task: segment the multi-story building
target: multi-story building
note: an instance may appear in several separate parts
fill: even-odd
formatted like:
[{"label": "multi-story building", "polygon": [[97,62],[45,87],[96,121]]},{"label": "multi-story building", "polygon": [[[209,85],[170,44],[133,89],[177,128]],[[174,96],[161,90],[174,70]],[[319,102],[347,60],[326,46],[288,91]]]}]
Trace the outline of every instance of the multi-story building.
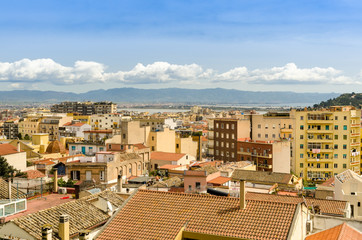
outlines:
[{"label": "multi-story building", "polygon": [[51,112],[58,113],[77,113],[83,115],[102,114],[113,113],[117,112],[117,105],[111,102],[95,102],[97,103],[89,102],[62,102],[62,103],[51,106]]},{"label": "multi-story building", "polygon": [[60,136],[59,131],[59,127],[61,127],[68,122],[72,121],[72,117],[64,115],[58,114],[60,115],[55,115],[43,116],[39,124],[39,133],[48,133],[49,135],[49,140],[52,141],[57,140]]},{"label": "multi-story building", "polygon": [[16,120],[9,120],[4,122],[2,128],[3,126],[3,135],[5,135],[7,139],[17,139],[18,137],[18,121]]},{"label": "multi-story building", "polygon": [[33,134],[40,133],[40,130],[39,125],[41,121],[42,117],[42,115],[29,115],[25,118],[20,120],[18,126],[18,130],[22,137],[23,138],[27,135],[31,138]]},{"label": "multi-story building", "polygon": [[237,138],[250,138],[250,120],[246,118],[242,119],[222,118],[224,119],[214,119],[214,129],[213,133],[214,141],[214,160],[233,161],[238,161],[237,154]]},{"label": "multi-story building", "polygon": [[139,119],[141,127],[142,126],[150,126],[152,132],[153,131],[162,131],[165,123],[165,119],[159,118],[153,118],[151,119]]},{"label": "multi-story building", "polygon": [[300,176],[309,181],[323,181],[344,171],[349,169],[356,173],[360,173],[360,135],[361,111],[349,106],[334,106],[329,109],[317,110],[292,110],[291,114],[295,119],[294,139],[295,145],[295,173]]},{"label": "multi-story building", "polygon": [[284,173],[290,173],[290,141],[260,141],[245,139],[245,140],[237,142],[238,156],[238,160],[243,161],[249,161],[253,162],[256,166],[256,170],[259,171],[277,172]]},{"label": "multi-story building", "polygon": [[121,127],[120,126],[121,118],[120,114],[115,113],[109,114],[102,114],[92,115],[90,119],[91,126],[93,130],[107,130],[117,128]]}]

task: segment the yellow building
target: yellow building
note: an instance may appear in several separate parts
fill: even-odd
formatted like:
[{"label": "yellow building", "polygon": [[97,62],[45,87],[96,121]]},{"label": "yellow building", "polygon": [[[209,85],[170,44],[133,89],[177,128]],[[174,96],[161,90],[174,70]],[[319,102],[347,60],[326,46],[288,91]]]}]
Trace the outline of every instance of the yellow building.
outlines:
[{"label": "yellow building", "polygon": [[69,116],[73,117],[73,120],[76,120],[81,122],[82,123],[86,124],[91,125],[91,116],[89,115],[79,115],[72,113],[68,113],[67,116]]},{"label": "yellow building", "polygon": [[323,181],[348,169],[360,174],[360,125],[361,111],[349,106],[334,106],[327,110],[317,110],[313,111],[305,110],[298,111],[292,109],[291,114],[295,119],[294,138],[295,146],[295,162],[296,174],[309,181]]},{"label": "yellow building", "polygon": [[40,127],[39,125],[41,121],[42,117],[38,115],[34,115],[32,116],[30,115],[28,116],[22,120],[19,121],[18,126],[18,132],[21,133],[21,134],[23,138],[27,135],[31,138],[33,134],[41,132],[40,131]]}]

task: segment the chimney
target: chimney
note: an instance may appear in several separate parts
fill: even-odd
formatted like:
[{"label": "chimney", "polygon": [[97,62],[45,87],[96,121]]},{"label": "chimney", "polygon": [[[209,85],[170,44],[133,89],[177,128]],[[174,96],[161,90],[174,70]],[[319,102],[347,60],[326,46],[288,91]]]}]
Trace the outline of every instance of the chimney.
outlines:
[{"label": "chimney", "polygon": [[52,230],[51,226],[52,225],[46,224],[42,226],[42,240],[52,240]]},{"label": "chimney", "polygon": [[121,192],[122,188],[122,175],[119,174],[118,176],[117,183],[117,191],[120,192]]},{"label": "chimney", "polygon": [[245,209],[246,204],[245,201],[245,180],[240,180],[240,209]]},{"label": "chimney", "polygon": [[89,238],[89,233],[92,231],[88,230],[82,230],[81,232],[80,230],[79,236],[79,240],[88,240]]},{"label": "chimney", "polygon": [[20,141],[18,139],[17,146],[17,152],[21,152],[20,143]]},{"label": "chimney", "polygon": [[53,188],[53,192],[58,192],[58,175],[57,168],[54,168],[54,179],[53,184],[54,184]]},{"label": "chimney", "polygon": [[58,234],[61,240],[69,240],[69,216],[67,215],[61,215],[59,221],[59,230]]},{"label": "chimney", "polygon": [[10,201],[11,199],[12,194],[11,190],[12,190],[11,180],[9,177],[8,182],[8,197]]}]

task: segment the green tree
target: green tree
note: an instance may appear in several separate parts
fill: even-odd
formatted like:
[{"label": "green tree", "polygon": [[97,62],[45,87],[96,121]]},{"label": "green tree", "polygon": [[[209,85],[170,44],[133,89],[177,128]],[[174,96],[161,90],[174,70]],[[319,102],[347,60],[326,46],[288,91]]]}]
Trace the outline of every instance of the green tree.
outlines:
[{"label": "green tree", "polygon": [[0,177],[6,178],[13,177],[14,175],[14,173],[19,172],[19,171],[9,164],[5,158],[0,156]]},{"label": "green tree", "polygon": [[18,139],[20,140],[24,139],[22,137],[22,134],[20,133],[18,133]]},{"label": "green tree", "polygon": [[30,136],[27,134],[25,134],[24,139],[25,140],[30,140]]}]

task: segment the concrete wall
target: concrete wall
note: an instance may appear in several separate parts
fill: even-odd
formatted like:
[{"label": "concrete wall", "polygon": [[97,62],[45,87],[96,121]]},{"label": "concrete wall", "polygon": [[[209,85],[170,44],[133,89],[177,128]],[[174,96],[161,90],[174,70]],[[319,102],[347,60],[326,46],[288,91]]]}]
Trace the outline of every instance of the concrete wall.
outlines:
[{"label": "concrete wall", "polygon": [[280,142],[275,142],[272,144],[273,148],[273,172],[288,173],[290,173],[290,166],[291,162],[290,151],[290,142],[288,141],[284,141]]},{"label": "concrete wall", "polygon": [[313,227],[315,231],[320,231],[328,229],[344,223],[346,223],[351,226],[357,229],[361,230],[362,228],[362,221],[358,220],[349,219],[345,218],[336,217],[321,215],[313,215]]},{"label": "concrete wall", "polygon": [[147,143],[153,152],[154,151],[170,152],[175,153],[176,143],[176,134],[174,130],[170,130],[169,128],[165,128],[164,131],[154,132],[150,132],[149,137]]},{"label": "concrete wall", "polygon": [[308,211],[307,207],[303,204],[298,204],[294,217],[293,221],[288,238],[288,239],[293,240],[304,240],[306,236],[307,232],[306,231],[306,223],[308,215]]},{"label": "concrete wall", "polygon": [[[353,218],[360,220],[362,220],[362,204],[361,206],[362,200],[362,181],[353,178],[348,181],[344,183],[341,183],[337,178],[335,181],[335,200],[341,200],[350,202],[350,206],[351,210],[353,207],[353,217],[351,216]],[[358,202],[360,203],[360,207],[358,207]],[[350,194],[353,192],[355,195]]]},{"label": "concrete wall", "polygon": [[26,163],[26,152],[20,152],[16,153],[7,155],[3,155],[4,158],[8,160],[6,161],[12,166],[18,170],[22,171],[26,171],[27,170]]}]

